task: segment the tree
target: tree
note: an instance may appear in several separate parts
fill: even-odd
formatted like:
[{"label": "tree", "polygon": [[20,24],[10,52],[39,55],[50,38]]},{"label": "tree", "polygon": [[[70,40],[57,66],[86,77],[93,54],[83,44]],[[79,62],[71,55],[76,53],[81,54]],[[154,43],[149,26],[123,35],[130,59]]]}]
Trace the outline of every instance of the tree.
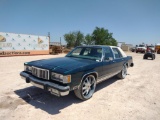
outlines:
[{"label": "tree", "polygon": [[95,42],[96,45],[110,45],[117,46],[117,41],[112,37],[112,33],[109,33],[109,31],[107,29],[96,27],[92,34],[92,38]]},{"label": "tree", "polygon": [[83,33],[82,33],[79,31],[75,32],[74,33],[75,38],[76,38],[74,47],[82,45],[83,41],[84,41],[84,37]]},{"label": "tree", "polygon": [[67,44],[68,49],[69,48],[79,46],[83,43],[84,39],[84,37],[83,33],[79,32],[81,31],[77,31],[75,32],[71,32],[67,34],[64,35],[64,38]]},{"label": "tree", "polygon": [[69,48],[79,46],[83,44],[90,45],[94,43],[94,44],[99,45],[108,45],[117,46],[117,41],[111,36],[114,34],[110,33],[109,32],[107,29],[96,27],[92,34],[91,35],[89,34],[86,35],[84,39],[84,37],[83,33],[79,31],[71,32],[64,35],[64,38],[67,44],[68,49]]},{"label": "tree", "polygon": [[92,37],[90,34],[87,34],[85,37],[84,44],[89,45],[93,44],[94,40],[93,42]]},{"label": "tree", "polygon": [[64,36],[65,42],[66,40],[67,46],[68,48],[73,47],[75,42],[75,37],[73,33],[67,33],[69,34],[65,34]]}]

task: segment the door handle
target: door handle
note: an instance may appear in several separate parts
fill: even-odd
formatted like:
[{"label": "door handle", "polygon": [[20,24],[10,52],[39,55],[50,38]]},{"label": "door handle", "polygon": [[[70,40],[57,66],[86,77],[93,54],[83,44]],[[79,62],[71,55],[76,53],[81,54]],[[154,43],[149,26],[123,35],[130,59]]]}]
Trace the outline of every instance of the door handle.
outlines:
[{"label": "door handle", "polygon": [[112,62],[115,63],[115,61]]}]

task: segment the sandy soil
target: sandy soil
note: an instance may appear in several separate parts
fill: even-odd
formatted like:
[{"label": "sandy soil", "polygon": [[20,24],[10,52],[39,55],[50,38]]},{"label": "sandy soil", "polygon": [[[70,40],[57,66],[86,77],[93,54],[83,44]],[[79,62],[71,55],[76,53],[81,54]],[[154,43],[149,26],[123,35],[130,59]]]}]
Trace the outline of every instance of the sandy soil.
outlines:
[{"label": "sandy soil", "polygon": [[25,81],[20,78],[19,74],[23,69],[23,63],[29,61],[33,60],[64,56],[64,54],[58,55],[29,56],[9,57],[4,57],[0,58],[0,120],[38,120],[94,120],[156,120],[160,120],[160,55],[156,55],[156,60],[142,60],[143,54],[127,53],[128,55],[132,55],[134,60],[135,66],[128,69],[128,76],[123,80],[119,80],[116,78],[112,78],[105,81],[97,85],[96,91],[92,98],[86,101],[82,101],[76,98],[72,91],[68,96],[62,97],[58,97],[51,95],[51,94],[33,86],[30,84],[26,84]]}]

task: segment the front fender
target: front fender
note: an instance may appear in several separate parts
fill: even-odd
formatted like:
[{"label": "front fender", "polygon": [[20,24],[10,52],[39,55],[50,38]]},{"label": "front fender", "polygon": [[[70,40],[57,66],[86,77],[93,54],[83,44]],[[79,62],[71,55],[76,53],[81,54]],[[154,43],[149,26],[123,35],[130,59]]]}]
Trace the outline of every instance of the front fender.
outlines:
[{"label": "front fender", "polygon": [[82,77],[81,82],[87,75],[91,74],[94,74],[96,79],[98,78],[98,72],[94,71],[96,70],[92,70],[90,71],[86,71],[83,73],[81,79]]}]

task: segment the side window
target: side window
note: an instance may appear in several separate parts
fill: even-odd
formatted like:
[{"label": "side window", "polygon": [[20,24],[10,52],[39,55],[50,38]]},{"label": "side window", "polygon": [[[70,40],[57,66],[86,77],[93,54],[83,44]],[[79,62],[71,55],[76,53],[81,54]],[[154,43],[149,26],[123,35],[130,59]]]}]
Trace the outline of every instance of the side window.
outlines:
[{"label": "side window", "polygon": [[113,49],[113,53],[115,56],[115,58],[121,58],[122,56],[120,52],[117,48],[111,48]]},{"label": "side window", "polygon": [[108,46],[108,48],[104,48],[105,60],[113,59],[113,55],[111,50]]},{"label": "side window", "polygon": [[89,55],[91,51],[91,48],[85,48],[84,53],[83,51],[83,55]]},{"label": "side window", "polygon": [[97,53],[103,54],[102,53],[102,49],[100,47],[98,50],[97,48]]}]

